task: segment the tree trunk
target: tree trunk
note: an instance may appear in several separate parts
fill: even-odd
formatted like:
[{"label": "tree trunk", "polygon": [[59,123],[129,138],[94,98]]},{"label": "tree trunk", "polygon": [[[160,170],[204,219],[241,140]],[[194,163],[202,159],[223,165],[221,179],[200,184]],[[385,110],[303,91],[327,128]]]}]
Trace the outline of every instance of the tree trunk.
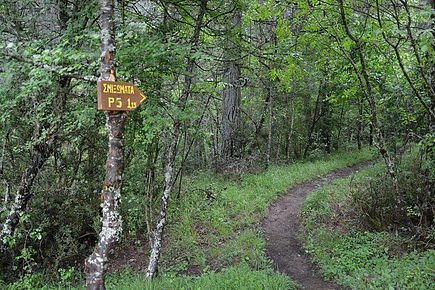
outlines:
[{"label": "tree trunk", "polygon": [[31,191],[34,181],[42,167],[52,153],[54,140],[52,139],[50,143],[45,143],[34,146],[31,163],[22,175],[20,184],[15,195],[15,198],[8,215],[3,225],[0,237],[0,252],[4,252],[8,246],[4,243],[6,236],[12,235],[19,220],[19,216],[25,209],[32,195]]},{"label": "tree trunk", "polygon": [[[175,171],[175,161],[181,126],[181,120],[175,119],[174,121],[172,137],[169,146],[165,162],[165,183],[164,190],[161,202],[161,206],[159,216],[159,220],[155,229],[149,262],[146,275],[146,280],[151,280],[156,274],[159,261],[163,237],[163,232],[166,225],[166,216],[171,192],[176,180]],[[187,101],[190,95],[193,78],[193,72],[195,63],[193,58],[188,57],[186,65],[186,73],[184,77],[184,84],[182,94],[180,98],[180,110],[184,110]],[[207,9],[208,0],[202,0],[196,21],[195,30],[191,40],[191,52],[193,53],[198,46],[200,34],[203,26],[204,15]]]},{"label": "tree trunk", "polygon": [[357,143],[358,149],[361,149],[362,147],[362,139],[363,121],[363,108],[362,99],[361,101],[358,97],[358,117],[356,121],[357,122],[356,127],[357,125],[357,133],[356,131],[357,137]]},{"label": "tree trunk", "polygon": [[[108,145],[109,149],[106,164],[106,174],[101,195],[102,207],[102,228],[99,235],[99,239],[92,254],[85,260],[86,286],[87,289],[105,289],[104,283],[105,279],[105,264],[108,258],[109,251],[113,246],[122,231],[122,220],[118,210],[121,196],[121,179],[124,163],[124,146],[123,133],[127,114],[126,112],[106,111],[108,138]],[[101,42],[101,79],[115,81],[115,38],[113,21],[114,9],[114,5],[113,0],[100,0]]]},{"label": "tree trunk", "polygon": [[149,262],[146,275],[146,280],[151,280],[155,276],[157,269],[159,261],[163,237],[163,232],[166,225],[166,217],[170,195],[175,181],[174,175],[175,160],[178,142],[180,131],[180,122],[174,124],[172,136],[166,158],[165,165],[165,183],[161,204],[158,223],[154,231],[153,240]]},{"label": "tree trunk", "polygon": [[273,96],[272,95],[272,90],[270,86],[268,89],[267,87],[267,92],[269,96],[268,100],[268,111],[269,115],[268,132],[268,139],[266,157],[266,165],[265,163],[266,169],[267,169],[270,164],[270,162],[272,151],[272,133],[273,127],[272,129],[273,123],[273,107],[272,100]]},{"label": "tree trunk", "polygon": [[[321,80],[319,87],[318,95],[317,96],[315,105],[314,114],[311,119],[307,118],[312,115],[311,114],[311,112],[309,108],[305,108],[305,110],[309,111],[310,113],[306,113],[306,120],[307,124],[311,124],[310,125],[307,136],[307,143],[305,147],[304,154],[303,153],[304,158],[307,158],[309,154],[313,140],[313,134],[315,133],[317,124],[320,119],[322,115],[320,111],[321,106],[324,100],[325,94],[325,81]],[[305,101],[304,102],[304,106],[309,106],[309,96],[307,96]]]},{"label": "tree trunk", "polygon": [[225,165],[227,162],[232,160],[237,157],[240,157],[240,113],[241,91],[240,83],[241,75],[241,67],[240,63],[241,53],[239,44],[236,36],[240,34],[241,24],[241,8],[236,6],[231,16],[229,25],[231,28],[228,33],[226,52],[229,57],[225,60],[224,69],[224,75],[223,77],[225,85],[223,92],[222,121],[222,135],[221,158]]},{"label": "tree trunk", "polygon": [[286,164],[290,164],[292,146],[293,142],[293,137],[294,117],[294,108],[293,97],[290,101],[290,128],[288,129],[286,141]]}]

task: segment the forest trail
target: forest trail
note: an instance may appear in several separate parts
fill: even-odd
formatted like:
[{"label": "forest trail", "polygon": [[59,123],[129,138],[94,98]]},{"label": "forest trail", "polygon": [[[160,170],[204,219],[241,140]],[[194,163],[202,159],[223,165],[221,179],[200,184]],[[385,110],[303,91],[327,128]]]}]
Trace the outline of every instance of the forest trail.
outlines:
[{"label": "forest trail", "polygon": [[342,178],[349,176],[356,171],[369,165],[369,161],[352,166],[337,170],[331,173],[294,186],[288,189],[286,194],[273,202],[268,208],[266,217],[263,223],[266,241],[266,255],[272,259],[275,268],[280,272],[286,274],[298,283],[304,289],[340,289],[340,286],[330,282],[326,282],[316,268],[311,262],[308,256],[303,250],[300,242],[297,237],[300,229],[300,220],[298,215],[301,209],[307,194],[311,192],[320,186],[330,182],[335,179]]}]

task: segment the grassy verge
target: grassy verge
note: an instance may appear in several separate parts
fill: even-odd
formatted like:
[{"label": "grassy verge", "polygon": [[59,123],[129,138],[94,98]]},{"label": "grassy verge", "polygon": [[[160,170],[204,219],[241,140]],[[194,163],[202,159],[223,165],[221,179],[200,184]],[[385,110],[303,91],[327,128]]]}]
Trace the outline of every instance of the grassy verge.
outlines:
[{"label": "grassy verge", "polygon": [[351,177],[339,180],[323,187],[309,195],[305,202],[302,214],[305,232],[303,237],[306,251],[312,255],[314,261],[320,265],[324,275],[328,279],[334,279],[343,285],[352,289],[435,289],[435,250],[418,251],[404,249],[405,240],[385,232],[370,232],[362,230],[352,212],[350,192],[366,187],[371,177],[383,170],[382,166],[378,165],[364,170]]}]

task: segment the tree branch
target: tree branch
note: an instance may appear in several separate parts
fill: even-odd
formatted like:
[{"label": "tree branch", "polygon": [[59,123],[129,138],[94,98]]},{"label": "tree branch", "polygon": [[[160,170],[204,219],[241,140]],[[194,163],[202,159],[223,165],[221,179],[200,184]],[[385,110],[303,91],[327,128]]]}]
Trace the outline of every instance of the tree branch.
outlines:
[{"label": "tree branch", "polygon": [[[84,76],[76,73],[62,72],[61,72],[59,68],[33,60],[29,58],[26,58],[22,56],[13,54],[6,52],[0,52],[0,54],[2,54],[17,61],[30,64],[33,66],[37,67],[42,68],[48,71],[56,74],[63,77],[77,79],[89,82],[97,82],[98,78],[99,77],[93,76]],[[3,68],[0,68],[0,72],[4,72],[7,71]]]}]

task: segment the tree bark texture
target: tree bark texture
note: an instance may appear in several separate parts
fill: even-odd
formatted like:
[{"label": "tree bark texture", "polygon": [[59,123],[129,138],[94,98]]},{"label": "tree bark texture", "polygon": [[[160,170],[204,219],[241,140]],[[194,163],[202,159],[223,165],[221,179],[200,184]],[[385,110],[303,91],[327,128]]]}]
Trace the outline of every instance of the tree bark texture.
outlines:
[{"label": "tree bark texture", "polygon": [[[104,283],[105,277],[105,265],[110,251],[122,231],[122,219],[119,213],[119,204],[121,196],[121,191],[122,175],[124,164],[124,145],[123,134],[127,113],[122,112],[106,111],[108,138],[108,152],[106,164],[106,174],[101,195],[102,207],[102,228],[99,235],[99,239],[92,254],[85,260],[86,285],[86,289],[105,289]],[[101,32],[101,48],[102,52],[100,57],[101,65],[101,79],[115,81],[115,41],[113,20],[114,10],[114,5],[113,0],[100,0],[100,8],[101,14],[100,18]]]},{"label": "tree bark texture", "polygon": [[240,80],[241,78],[241,67],[240,63],[241,53],[237,39],[237,35],[239,35],[241,27],[241,9],[237,6],[231,15],[229,24],[231,28],[230,30],[229,28],[226,52],[228,57],[225,61],[224,66],[224,73],[223,78],[225,85],[223,92],[222,121],[222,142],[221,153],[222,161],[225,162],[240,156],[240,114],[241,92]]},{"label": "tree bark texture", "polygon": [[[291,153],[293,142],[293,132],[295,115],[294,104],[294,98],[295,97],[291,96],[289,108],[290,119],[289,124],[290,122],[290,126],[287,132],[286,141],[286,145],[285,149],[286,155],[286,164],[289,164],[291,159]],[[292,89],[292,94],[293,96],[294,92]]]},{"label": "tree bark texture", "polygon": [[[432,57],[432,59],[429,64],[430,72],[430,85],[432,89],[432,91],[435,91],[435,62]],[[430,26],[432,33],[432,41],[431,46],[432,44],[432,49],[435,50],[435,13],[431,14],[430,22]],[[434,134],[435,132],[435,117],[431,115],[431,133]],[[435,11],[435,0],[429,0],[428,3],[431,9]],[[431,107],[432,111],[435,111],[435,99],[432,99],[432,105]]]},{"label": "tree bark texture", "polygon": [[[163,234],[167,221],[166,217],[170,195],[176,181],[175,166],[175,162],[182,121],[176,118],[174,121],[172,135],[166,157],[165,164],[165,182],[159,216],[159,220],[153,234],[153,240],[148,268],[147,267],[146,279],[150,280],[155,277],[159,261],[163,238]],[[182,93],[179,102],[179,109],[184,110],[191,91],[191,87],[193,80],[193,72],[195,64],[195,60],[189,57],[186,61],[186,73],[184,77],[184,83]],[[190,42],[191,44],[191,50],[192,54],[196,50],[199,43],[201,30],[203,26],[204,15],[207,9],[208,0],[202,0],[201,2],[200,9],[196,18],[196,22],[194,32]]]},{"label": "tree bark texture", "polygon": [[110,249],[111,249],[122,231],[122,219],[119,213],[119,204],[121,196],[121,179],[123,168],[124,157],[123,150],[124,144],[123,137],[123,133],[126,117],[126,113],[119,113],[109,112],[107,115],[107,127],[109,134],[109,151],[106,163],[106,177],[103,183],[103,187],[101,196],[102,202],[102,228],[100,233],[98,242],[92,254],[85,260],[86,286],[87,289],[104,289],[105,267]]},{"label": "tree bark texture", "polygon": [[268,140],[266,156],[266,168],[268,168],[270,164],[270,162],[272,151],[273,135],[272,137],[273,123],[273,104],[272,102],[273,100],[272,85],[271,83],[269,87],[267,90],[269,97],[268,109],[269,113],[268,133]]}]

